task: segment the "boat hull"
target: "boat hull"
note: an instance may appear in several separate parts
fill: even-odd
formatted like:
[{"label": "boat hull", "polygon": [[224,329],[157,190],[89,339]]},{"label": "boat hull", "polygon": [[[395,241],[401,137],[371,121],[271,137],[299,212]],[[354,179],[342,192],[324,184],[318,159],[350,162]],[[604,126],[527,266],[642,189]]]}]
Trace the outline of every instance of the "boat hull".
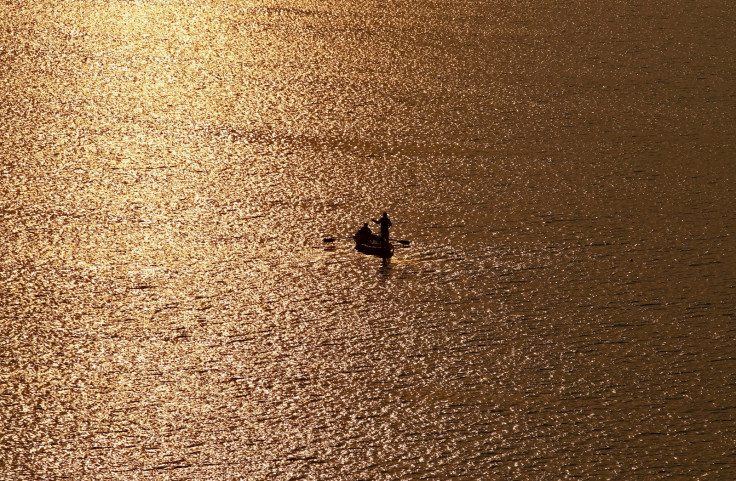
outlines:
[{"label": "boat hull", "polygon": [[394,248],[391,244],[383,244],[378,238],[364,239],[360,239],[354,238],[356,244],[355,249],[362,253],[379,257],[386,259],[392,257]]}]

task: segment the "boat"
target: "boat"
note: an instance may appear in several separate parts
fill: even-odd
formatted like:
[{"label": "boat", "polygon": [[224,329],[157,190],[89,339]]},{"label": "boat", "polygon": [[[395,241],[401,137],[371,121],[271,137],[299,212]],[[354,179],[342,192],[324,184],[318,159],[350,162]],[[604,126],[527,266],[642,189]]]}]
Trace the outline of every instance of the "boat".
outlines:
[{"label": "boat", "polygon": [[389,243],[383,243],[380,237],[374,234],[362,235],[357,234],[352,237],[356,243],[355,249],[362,253],[379,257],[386,259],[392,257],[394,249],[393,245]]}]

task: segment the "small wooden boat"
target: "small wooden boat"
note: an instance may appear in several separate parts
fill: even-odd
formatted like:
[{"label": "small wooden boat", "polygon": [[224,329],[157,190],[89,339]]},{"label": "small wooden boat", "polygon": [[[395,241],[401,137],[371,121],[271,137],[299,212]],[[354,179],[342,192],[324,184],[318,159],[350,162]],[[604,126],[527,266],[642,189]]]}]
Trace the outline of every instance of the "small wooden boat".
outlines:
[{"label": "small wooden boat", "polygon": [[356,243],[355,249],[362,253],[379,257],[386,259],[393,256],[394,247],[389,243],[384,244],[379,236],[373,234],[365,235],[356,235],[352,236]]}]

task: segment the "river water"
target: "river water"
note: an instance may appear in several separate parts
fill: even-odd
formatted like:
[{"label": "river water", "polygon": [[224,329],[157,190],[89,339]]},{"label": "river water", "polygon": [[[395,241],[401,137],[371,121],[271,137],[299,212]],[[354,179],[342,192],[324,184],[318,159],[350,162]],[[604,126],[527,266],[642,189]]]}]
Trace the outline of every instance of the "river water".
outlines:
[{"label": "river water", "polygon": [[[729,0],[635,2],[451,0],[327,1],[8,1],[0,9],[0,478],[18,480],[505,479],[735,479],[736,453],[736,6]],[[393,221],[392,238],[412,241],[387,262],[357,253],[348,239],[325,244],[323,237],[346,237],[385,209]]]}]

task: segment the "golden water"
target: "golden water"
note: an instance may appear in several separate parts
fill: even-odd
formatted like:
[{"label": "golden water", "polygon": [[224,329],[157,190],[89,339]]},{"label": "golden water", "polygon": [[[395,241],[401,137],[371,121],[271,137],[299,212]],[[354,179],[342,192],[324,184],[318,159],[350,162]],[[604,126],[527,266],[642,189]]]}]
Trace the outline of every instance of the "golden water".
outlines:
[{"label": "golden water", "polygon": [[[346,479],[735,479],[736,470],[736,247],[735,8],[731,1],[572,2],[431,1],[6,1],[0,12],[0,479]],[[327,244],[321,239],[348,235],[384,210],[392,217],[394,238],[412,240],[388,262],[356,253],[348,240]]]}]

